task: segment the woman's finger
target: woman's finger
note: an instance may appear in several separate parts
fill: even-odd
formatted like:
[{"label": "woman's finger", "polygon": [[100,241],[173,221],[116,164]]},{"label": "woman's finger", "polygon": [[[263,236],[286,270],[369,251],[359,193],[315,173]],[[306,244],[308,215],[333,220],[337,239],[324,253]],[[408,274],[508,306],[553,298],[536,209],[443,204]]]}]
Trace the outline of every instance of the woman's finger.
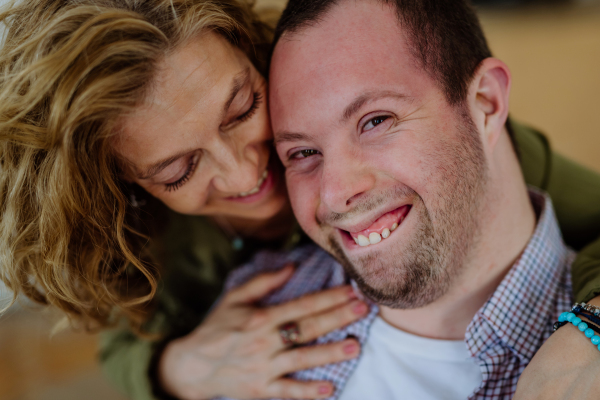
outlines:
[{"label": "woman's finger", "polygon": [[293,264],[289,264],[277,271],[262,274],[254,278],[237,288],[228,293],[223,300],[222,303],[251,303],[264,297],[272,291],[278,288],[282,285],[292,276],[294,269]]},{"label": "woman's finger", "polygon": [[334,288],[307,295],[300,298],[278,306],[270,307],[269,312],[270,319],[275,325],[279,325],[285,322],[295,321],[313,314],[320,313],[324,311],[338,306],[357,298],[351,286],[341,286]]},{"label": "woman's finger", "polygon": [[272,369],[274,376],[281,376],[293,372],[342,361],[354,358],[359,355],[360,345],[355,339],[347,339],[340,342],[331,343],[323,345],[310,346],[292,349],[281,353],[273,359]]},{"label": "woman's finger", "polygon": [[332,383],[324,381],[303,382],[290,379],[280,379],[275,381],[268,386],[266,396],[270,398],[308,399],[321,399],[330,397],[333,393],[334,387]]},{"label": "woman's finger", "polygon": [[309,342],[334,330],[345,326],[363,317],[368,311],[368,307],[363,301],[355,300],[347,304],[326,311],[316,315],[307,317],[297,321],[300,338],[299,339],[300,342]]}]

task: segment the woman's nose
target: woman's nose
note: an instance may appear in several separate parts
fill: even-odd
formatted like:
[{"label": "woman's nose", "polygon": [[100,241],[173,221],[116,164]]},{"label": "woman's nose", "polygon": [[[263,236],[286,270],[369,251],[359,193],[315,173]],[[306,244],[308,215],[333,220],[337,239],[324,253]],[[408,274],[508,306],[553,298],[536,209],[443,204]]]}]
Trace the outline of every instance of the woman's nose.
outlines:
[{"label": "woman's nose", "polygon": [[249,191],[257,185],[261,171],[259,171],[260,164],[259,150],[254,145],[247,145],[241,148],[224,143],[215,154],[216,161],[215,166],[217,170],[213,179],[213,184],[217,190],[234,195],[240,193]]}]

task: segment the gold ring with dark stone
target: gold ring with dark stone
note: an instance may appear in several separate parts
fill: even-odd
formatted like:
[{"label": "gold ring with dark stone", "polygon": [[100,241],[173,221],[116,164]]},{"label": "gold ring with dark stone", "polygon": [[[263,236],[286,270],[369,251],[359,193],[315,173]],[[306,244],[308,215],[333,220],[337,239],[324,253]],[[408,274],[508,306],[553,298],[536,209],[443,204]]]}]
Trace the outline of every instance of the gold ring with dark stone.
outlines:
[{"label": "gold ring with dark stone", "polygon": [[284,345],[288,346],[289,345],[296,345],[300,343],[300,331],[297,322],[289,322],[280,326],[279,330],[279,334]]}]

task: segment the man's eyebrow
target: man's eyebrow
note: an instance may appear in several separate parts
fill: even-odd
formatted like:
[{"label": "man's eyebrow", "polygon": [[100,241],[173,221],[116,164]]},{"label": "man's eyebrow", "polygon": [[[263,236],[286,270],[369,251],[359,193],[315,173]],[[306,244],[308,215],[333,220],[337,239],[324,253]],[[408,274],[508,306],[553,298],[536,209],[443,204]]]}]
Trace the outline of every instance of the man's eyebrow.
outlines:
[{"label": "man's eyebrow", "polygon": [[246,85],[249,80],[250,76],[250,68],[248,67],[243,71],[239,73],[234,77],[228,99],[224,105],[223,113],[225,116],[227,112],[233,101],[241,89]]},{"label": "man's eyebrow", "polygon": [[136,170],[135,174],[138,179],[143,180],[151,178],[160,172],[165,168],[183,156],[190,153],[195,150],[186,150],[162,160],[155,163],[150,166],[143,171]]},{"label": "man's eyebrow", "polygon": [[[367,103],[383,98],[407,99],[411,99],[411,97],[407,95],[393,91],[385,90],[383,91],[371,91],[363,93],[354,99],[344,110],[341,121],[342,123],[346,122]],[[312,140],[311,136],[306,134],[287,131],[283,131],[275,134],[275,145],[284,142],[307,141]]]},{"label": "man's eyebrow", "polygon": [[404,94],[393,91],[386,90],[384,91],[372,91],[364,93],[355,98],[344,110],[341,120],[342,124],[346,122],[367,103],[383,98],[387,98],[406,99],[411,97]]},{"label": "man's eyebrow", "polygon": [[275,145],[276,145],[283,142],[306,141],[310,140],[312,138],[307,134],[285,131],[273,135],[275,136],[275,141],[274,139]]}]

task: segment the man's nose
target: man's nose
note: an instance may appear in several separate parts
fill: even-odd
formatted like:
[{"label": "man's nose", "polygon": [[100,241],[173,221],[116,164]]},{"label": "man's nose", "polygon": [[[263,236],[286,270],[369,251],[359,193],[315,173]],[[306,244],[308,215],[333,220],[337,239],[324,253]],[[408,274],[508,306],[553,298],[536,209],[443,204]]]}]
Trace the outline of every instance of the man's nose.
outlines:
[{"label": "man's nose", "polygon": [[215,165],[216,171],[213,180],[213,184],[216,189],[222,192],[234,195],[243,192],[247,192],[254,188],[258,182],[260,170],[258,171],[260,160],[259,150],[256,146],[249,144],[242,147],[234,145],[236,143],[229,143],[225,141],[221,141],[214,148],[212,152],[215,160]]},{"label": "man's nose", "polygon": [[321,178],[321,203],[330,211],[341,213],[347,212],[353,208],[355,202],[372,189],[375,183],[375,176],[371,173],[370,169],[357,153],[349,149],[343,150],[335,149],[326,153]]}]

